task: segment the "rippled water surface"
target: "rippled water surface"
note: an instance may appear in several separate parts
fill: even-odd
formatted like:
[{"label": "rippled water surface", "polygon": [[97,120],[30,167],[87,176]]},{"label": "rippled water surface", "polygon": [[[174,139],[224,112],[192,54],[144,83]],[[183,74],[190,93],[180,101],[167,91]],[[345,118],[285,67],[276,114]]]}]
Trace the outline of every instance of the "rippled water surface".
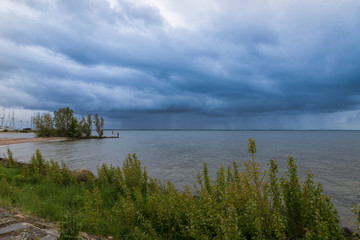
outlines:
[{"label": "rippled water surface", "polygon": [[[301,179],[305,176],[307,171],[311,169],[317,180],[322,182],[326,193],[332,196],[332,200],[339,211],[343,225],[353,226],[353,217],[349,209],[360,202],[360,131],[354,131],[120,131],[120,138],[98,139],[53,142],[31,143],[12,145],[10,147],[18,161],[28,161],[38,147],[47,159],[64,160],[72,168],[78,168],[83,167],[96,171],[96,166],[103,163],[119,165],[128,153],[136,153],[147,168],[149,175],[164,180],[171,180],[180,189],[185,185],[193,186],[197,172],[202,170],[202,162],[207,162],[210,174],[213,176],[220,166],[232,163],[234,160],[241,162],[249,159],[246,146],[248,137],[255,138],[257,145],[257,159],[264,167],[270,158],[278,158],[280,172],[284,172],[288,155],[292,155],[296,161]],[[0,154],[7,152],[5,147],[0,147]],[[107,131],[106,135],[112,135],[112,131]]]}]

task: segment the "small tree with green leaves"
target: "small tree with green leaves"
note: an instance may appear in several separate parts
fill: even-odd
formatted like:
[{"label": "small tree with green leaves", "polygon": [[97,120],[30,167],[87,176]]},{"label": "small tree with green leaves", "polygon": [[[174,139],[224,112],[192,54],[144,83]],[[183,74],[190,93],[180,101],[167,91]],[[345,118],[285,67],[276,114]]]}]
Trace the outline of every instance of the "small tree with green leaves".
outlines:
[{"label": "small tree with green leaves", "polygon": [[[68,107],[62,108],[54,112],[54,117],[49,113],[45,113],[41,115],[39,113],[34,117],[32,117],[32,121],[34,124],[37,131],[37,137],[51,137],[55,136],[60,137],[90,138],[92,131],[93,118],[88,113],[86,120],[84,116],[80,119],[76,118],[74,115],[73,110]],[[95,125],[96,123],[96,129],[100,137],[102,138],[104,129],[104,119],[96,114],[97,117],[94,120]]]},{"label": "small tree with green leaves", "polygon": [[77,119],[78,123],[76,127],[76,131],[74,132],[76,132],[75,137],[79,138],[83,138],[85,135],[86,121],[83,115],[81,119],[82,120],[78,120]]},{"label": "small tree with green leaves", "polygon": [[73,137],[75,134],[76,122],[74,121],[74,117],[73,110],[68,107],[64,108],[60,108],[58,111],[54,111],[54,117],[55,127],[57,134],[57,136],[64,137]]},{"label": "small tree with green leaves", "polygon": [[84,129],[83,131],[86,138],[89,138],[91,136],[92,130],[92,118],[90,114],[88,114],[87,117],[86,122],[84,124]]},{"label": "small tree with green leaves", "polygon": [[360,239],[360,236],[356,234],[360,234],[360,204],[359,204],[353,208],[352,209],[353,212],[356,220],[355,221],[356,227],[357,225],[357,229],[354,233],[355,239]]},{"label": "small tree with green leaves", "polygon": [[74,203],[71,203],[70,207],[67,211],[66,209],[63,219],[60,223],[60,235],[59,240],[73,240],[82,239],[79,232],[81,227],[81,225],[79,222],[74,205]]},{"label": "small tree with green leaves", "polygon": [[50,113],[45,113],[41,115],[39,113],[34,117],[33,122],[37,131],[37,136],[40,137],[49,137],[54,136],[55,132],[54,125],[54,121]]},{"label": "small tree with green leaves", "polygon": [[17,167],[18,164],[13,157],[13,155],[10,149],[11,148],[7,148],[7,157],[4,153],[5,162],[6,166],[11,167]]},{"label": "small tree with green leaves", "polygon": [[102,138],[104,133],[104,120],[102,116],[101,115],[100,119],[98,114],[95,114],[94,118],[94,122],[96,129],[97,132],[100,138]]}]

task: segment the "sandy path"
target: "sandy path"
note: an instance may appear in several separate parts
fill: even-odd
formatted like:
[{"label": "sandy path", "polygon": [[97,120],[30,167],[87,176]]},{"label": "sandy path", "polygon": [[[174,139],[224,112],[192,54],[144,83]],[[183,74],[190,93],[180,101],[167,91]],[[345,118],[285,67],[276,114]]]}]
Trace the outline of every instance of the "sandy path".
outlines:
[{"label": "sandy path", "polygon": [[47,141],[62,140],[68,140],[68,138],[62,137],[56,137],[44,138],[38,137],[40,138],[0,138],[0,146],[3,145],[7,145],[23,143],[32,142],[43,142]]}]

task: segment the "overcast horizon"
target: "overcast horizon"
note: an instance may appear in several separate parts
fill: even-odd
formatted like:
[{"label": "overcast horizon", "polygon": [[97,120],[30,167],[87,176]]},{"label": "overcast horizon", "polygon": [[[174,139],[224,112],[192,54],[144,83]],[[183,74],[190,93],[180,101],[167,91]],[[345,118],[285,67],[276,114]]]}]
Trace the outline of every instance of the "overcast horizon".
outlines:
[{"label": "overcast horizon", "polygon": [[200,0],[196,1],[154,0],[85,0],[71,1],[21,0],[15,1],[3,0],[0,9],[0,118],[3,113],[1,108],[14,109],[18,128],[21,120],[24,128],[32,115],[38,112],[52,112],[61,107],[71,107],[77,115],[100,113],[105,119],[105,128],[134,129],[239,129],[342,130],[359,130],[360,124],[360,0],[296,0],[292,1],[278,0],[255,1],[243,0]]}]

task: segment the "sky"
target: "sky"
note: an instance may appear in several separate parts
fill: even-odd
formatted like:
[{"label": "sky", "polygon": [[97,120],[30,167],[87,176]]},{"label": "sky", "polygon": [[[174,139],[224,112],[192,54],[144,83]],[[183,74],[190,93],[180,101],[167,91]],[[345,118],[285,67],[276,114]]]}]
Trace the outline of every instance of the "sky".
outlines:
[{"label": "sky", "polygon": [[61,107],[70,107],[79,115],[98,113],[105,117],[105,128],[141,129],[360,129],[360,0],[206,0],[44,0],[1,0],[0,15],[0,107],[5,108],[5,120],[13,108],[18,127],[22,120],[24,128],[31,115],[37,112],[52,112]]}]

